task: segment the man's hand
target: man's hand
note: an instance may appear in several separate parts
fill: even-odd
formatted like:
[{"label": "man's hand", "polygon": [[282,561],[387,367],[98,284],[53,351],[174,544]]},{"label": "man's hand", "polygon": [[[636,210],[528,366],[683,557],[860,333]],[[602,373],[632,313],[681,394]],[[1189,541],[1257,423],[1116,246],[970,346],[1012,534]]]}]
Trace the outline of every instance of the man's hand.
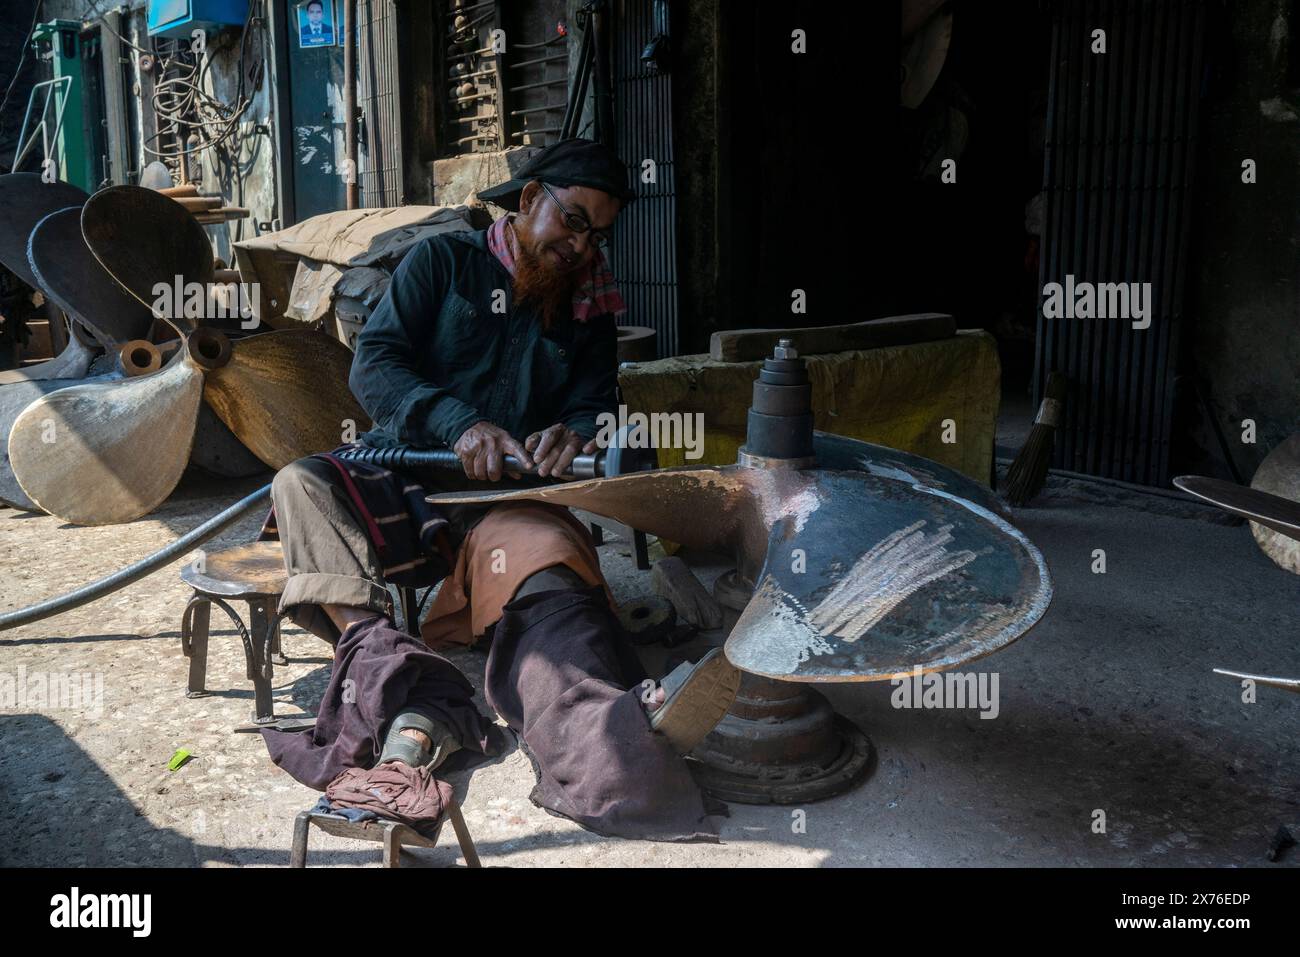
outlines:
[{"label": "man's hand", "polygon": [[526,468],[531,468],[533,460],[525,449],[506,431],[485,420],[474,424],[463,433],[453,447],[461,462],[467,477],[482,481],[499,481],[502,475],[505,455],[513,455]]},{"label": "man's hand", "polygon": [[579,452],[590,454],[596,450],[597,444],[595,438],[584,442],[584,438],[560,422],[542,431],[530,435],[525,442],[525,447],[533,456],[538,465],[537,475],[544,477],[551,475],[561,475],[567,473],[573,460]]}]

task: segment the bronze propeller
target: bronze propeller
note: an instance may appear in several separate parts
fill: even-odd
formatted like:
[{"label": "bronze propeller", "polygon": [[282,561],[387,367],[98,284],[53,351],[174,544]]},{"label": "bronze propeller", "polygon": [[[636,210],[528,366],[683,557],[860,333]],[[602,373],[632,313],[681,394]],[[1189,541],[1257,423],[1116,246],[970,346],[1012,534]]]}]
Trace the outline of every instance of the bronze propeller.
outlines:
[{"label": "bronze propeller", "polygon": [[[805,365],[788,339],[781,340],[754,383],[746,440],[735,465],[662,469],[519,490],[430,495],[431,504],[529,500],[579,508],[670,540],[734,558],[738,579],[753,591],[724,646],[728,659],[754,679],[806,683],[885,680],[921,671],[944,669],[992,653],[1027,632],[1045,613],[1053,593],[1048,569],[1038,549],[1004,517],[1004,508],[986,488],[951,469],[915,455],[813,429],[812,389]],[[752,705],[765,693],[751,684]]]},{"label": "bronze propeller", "polygon": [[[350,421],[359,431],[369,423],[346,385],[352,355],[339,341],[311,328],[281,330],[233,340],[206,320],[172,307],[162,317],[182,336],[183,346],[161,371],[133,379],[80,384],[39,398],[17,416],[9,436],[9,454],[16,479],[33,502],[68,522],[92,525],[125,522],[148,513],[172,492],[189,459],[201,402],[203,398],[244,445],[266,464],[277,469],[299,457],[338,445]],[[152,308],[158,283],[183,289],[192,282],[207,290],[214,274],[212,250],[204,230],[182,206],[152,190],[121,185],[98,192],[86,202],[80,218],[85,242],[101,266],[139,302]],[[223,328],[238,329],[238,318],[227,318]]]}]

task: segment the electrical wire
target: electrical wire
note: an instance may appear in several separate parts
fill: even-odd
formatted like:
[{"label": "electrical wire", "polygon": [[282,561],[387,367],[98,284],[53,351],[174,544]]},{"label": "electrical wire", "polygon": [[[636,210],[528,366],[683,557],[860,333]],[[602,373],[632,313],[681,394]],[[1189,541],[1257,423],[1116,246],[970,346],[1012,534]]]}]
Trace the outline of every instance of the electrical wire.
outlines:
[{"label": "electrical wire", "polygon": [[[239,123],[252,104],[252,99],[245,94],[245,64],[252,25],[262,4],[250,2],[240,41],[235,101],[229,105],[206,92],[202,84],[212,64],[212,56],[198,58],[188,51],[178,52],[162,61],[163,80],[154,85],[152,105],[159,120],[159,130],[145,142],[144,149],[152,155],[178,162],[186,156],[222,146],[238,132]],[[169,134],[175,137],[178,146],[168,149],[151,146]],[[185,145],[190,134],[186,130],[201,131],[199,142],[192,146]],[[176,75],[167,78],[167,71],[177,69]]]}]

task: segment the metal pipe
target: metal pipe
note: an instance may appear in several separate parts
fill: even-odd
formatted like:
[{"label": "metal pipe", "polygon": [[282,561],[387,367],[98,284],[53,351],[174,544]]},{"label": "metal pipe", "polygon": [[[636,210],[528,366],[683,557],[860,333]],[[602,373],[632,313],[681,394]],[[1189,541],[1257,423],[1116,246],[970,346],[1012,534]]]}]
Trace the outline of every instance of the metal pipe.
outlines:
[{"label": "metal pipe", "polygon": [[356,0],[343,0],[344,62],[345,157],[349,162],[349,177],[346,183],[346,208],[351,211],[360,207],[357,158],[357,93]]},{"label": "metal pipe", "polygon": [[566,108],[564,104],[557,104],[511,111],[510,116],[519,116],[543,112],[561,111]]},{"label": "metal pipe", "polygon": [[520,92],[532,89],[541,88],[547,88],[557,86],[567,86],[568,81],[567,78],[557,78],[555,79],[522,85],[518,86],[508,87],[508,92]]},{"label": "metal pipe", "polygon": [[567,51],[563,53],[531,60],[527,60],[509,64],[510,68],[522,68],[527,66],[547,63],[552,62],[567,61],[569,57]]}]

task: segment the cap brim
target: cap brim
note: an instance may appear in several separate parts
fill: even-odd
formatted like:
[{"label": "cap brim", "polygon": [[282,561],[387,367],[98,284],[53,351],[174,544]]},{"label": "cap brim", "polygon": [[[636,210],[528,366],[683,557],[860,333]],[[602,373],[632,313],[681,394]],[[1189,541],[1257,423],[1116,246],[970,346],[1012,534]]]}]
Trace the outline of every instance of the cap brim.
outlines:
[{"label": "cap brim", "polygon": [[485,190],[481,191],[477,194],[479,199],[513,212],[517,212],[522,191],[528,180],[512,179]]}]

